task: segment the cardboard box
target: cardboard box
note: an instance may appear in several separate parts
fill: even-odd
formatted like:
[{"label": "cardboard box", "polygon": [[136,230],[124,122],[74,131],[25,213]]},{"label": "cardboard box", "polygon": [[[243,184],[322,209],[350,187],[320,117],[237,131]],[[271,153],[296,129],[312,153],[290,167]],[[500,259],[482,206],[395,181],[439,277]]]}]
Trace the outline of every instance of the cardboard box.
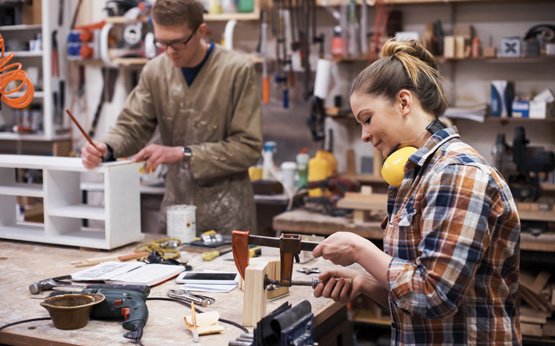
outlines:
[{"label": "cardboard box", "polygon": [[42,24],[42,20],[41,15],[42,11],[41,0],[30,0],[32,1],[24,2],[22,9],[22,20],[23,24],[28,24],[26,25],[35,24]]}]

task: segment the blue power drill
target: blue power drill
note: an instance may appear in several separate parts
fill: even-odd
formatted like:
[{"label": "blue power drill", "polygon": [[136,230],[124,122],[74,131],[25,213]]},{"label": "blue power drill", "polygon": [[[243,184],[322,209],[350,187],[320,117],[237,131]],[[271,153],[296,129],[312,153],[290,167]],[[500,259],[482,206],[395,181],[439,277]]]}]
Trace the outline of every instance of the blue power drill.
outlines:
[{"label": "blue power drill", "polygon": [[146,304],[146,299],[150,292],[150,287],[145,285],[92,284],[88,286],[80,292],[56,292],[50,295],[66,294],[71,293],[94,294],[102,294],[106,297],[102,302],[94,306],[91,313],[91,318],[98,320],[123,320],[123,328],[129,331],[124,334],[125,338],[133,340],[137,343],[141,339],[144,327],[147,322],[149,313]]}]

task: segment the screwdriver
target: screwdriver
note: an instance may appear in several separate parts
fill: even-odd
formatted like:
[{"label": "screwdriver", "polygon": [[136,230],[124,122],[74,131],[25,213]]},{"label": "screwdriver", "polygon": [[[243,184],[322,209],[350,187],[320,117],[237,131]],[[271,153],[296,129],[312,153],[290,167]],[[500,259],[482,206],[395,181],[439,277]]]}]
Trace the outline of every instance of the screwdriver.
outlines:
[{"label": "screwdriver", "polygon": [[[230,252],[232,251],[232,250],[231,246],[230,248],[226,248],[222,250],[217,251],[219,250],[209,251],[203,252],[201,256],[204,261],[211,261],[220,256]],[[249,247],[249,257],[257,257],[261,255],[261,247],[259,246]]]}]

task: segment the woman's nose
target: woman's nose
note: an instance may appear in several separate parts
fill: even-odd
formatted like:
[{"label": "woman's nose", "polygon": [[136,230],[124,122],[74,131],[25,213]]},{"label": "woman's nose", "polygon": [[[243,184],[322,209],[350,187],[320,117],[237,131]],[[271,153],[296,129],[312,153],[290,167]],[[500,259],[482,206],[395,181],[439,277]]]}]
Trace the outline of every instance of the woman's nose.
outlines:
[{"label": "woman's nose", "polygon": [[369,131],[368,131],[364,128],[362,128],[361,140],[364,142],[369,142],[371,137]]}]

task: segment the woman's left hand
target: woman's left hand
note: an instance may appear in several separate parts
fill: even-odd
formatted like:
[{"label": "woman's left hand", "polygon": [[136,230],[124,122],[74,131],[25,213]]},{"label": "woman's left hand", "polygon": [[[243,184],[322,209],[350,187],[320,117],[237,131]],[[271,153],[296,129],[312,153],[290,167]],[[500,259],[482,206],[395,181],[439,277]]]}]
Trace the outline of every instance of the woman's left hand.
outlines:
[{"label": "woman's left hand", "polygon": [[368,240],[350,232],[336,232],[320,243],[313,251],[313,256],[318,257],[322,256],[324,259],[329,260],[335,264],[346,266],[350,265],[358,261],[358,256],[364,256],[365,254],[360,253],[364,246],[364,244],[369,242]]}]

